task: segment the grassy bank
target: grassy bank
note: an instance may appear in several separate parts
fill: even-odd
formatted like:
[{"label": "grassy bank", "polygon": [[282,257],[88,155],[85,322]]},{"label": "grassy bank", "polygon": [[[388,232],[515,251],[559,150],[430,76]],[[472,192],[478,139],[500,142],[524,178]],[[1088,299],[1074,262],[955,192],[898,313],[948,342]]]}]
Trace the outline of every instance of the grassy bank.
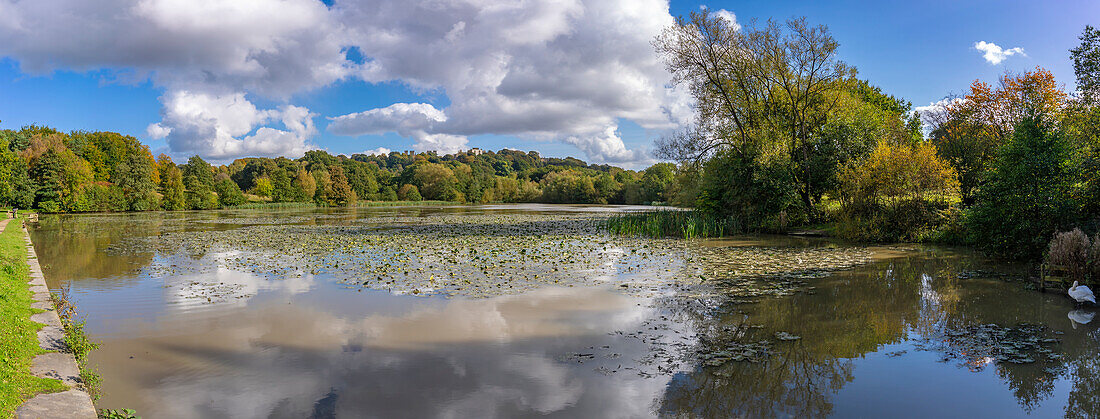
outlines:
[{"label": "grassy bank", "polygon": [[633,235],[655,237],[702,238],[719,237],[740,232],[740,226],[732,219],[712,216],[696,211],[659,210],[653,211],[615,215],[607,219],[607,228],[612,234]]},{"label": "grassy bank", "polygon": [[26,262],[27,252],[19,219],[10,221],[0,236],[0,362],[0,417],[10,417],[22,402],[39,393],[62,391],[67,387],[58,380],[34,377],[30,372],[31,361],[37,355],[44,353],[38,344],[37,331],[43,326],[30,320],[30,316],[38,311],[31,308],[32,296],[29,287],[29,270]]}]

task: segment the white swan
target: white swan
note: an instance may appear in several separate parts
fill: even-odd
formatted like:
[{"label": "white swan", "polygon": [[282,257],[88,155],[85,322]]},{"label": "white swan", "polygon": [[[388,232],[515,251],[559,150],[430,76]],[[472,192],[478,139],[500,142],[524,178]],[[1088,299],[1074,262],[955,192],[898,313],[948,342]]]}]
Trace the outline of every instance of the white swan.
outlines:
[{"label": "white swan", "polygon": [[1079,303],[1088,302],[1096,304],[1095,296],[1091,290],[1087,286],[1079,285],[1076,280],[1068,291],[1068,295]]}]

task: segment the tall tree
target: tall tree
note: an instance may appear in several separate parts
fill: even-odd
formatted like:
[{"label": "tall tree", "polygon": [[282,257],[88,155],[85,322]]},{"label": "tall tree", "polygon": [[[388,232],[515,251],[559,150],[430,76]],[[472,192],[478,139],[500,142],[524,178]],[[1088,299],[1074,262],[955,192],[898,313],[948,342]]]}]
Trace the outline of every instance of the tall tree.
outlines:
[{"label": "tall tree", "polygon": [[198,156],[193,156],[188,161],[188,163],[183,166],[182,171],[183,182],[186,189],[186,199],[188,208],[193,209],[210,209],[217,208],[218,204],[218,200],[213,190],[213,181],[214,172],[211,165]]},{"label": "tall tree", "polygon": [[1070,50],[1077,82],[1077,88],[1083,99],[1091,103],[1100,102],[1100,31],[1088,24],[1079,38],[1081,42],[1079,46]]},{"label": "tall tree", "polygon": [[128,160],[117,165],[115,172],[115,184],[121,188],[129,210],[136,211],[156,210],[158,205],[156,193],[157,186],[154,180],[154,171],[152,156],[134,153],[128,156]]},{"label": "tall tree", "polygon": [[704,10],[680,19],[655,40],[654,45],[663,58],[675,82],[689,85],[696,102],[696,125],[690,130],[663,139],[658,145],[659,156],[698,163],[720,152],[732,152],[742,157],[781,155],[793,165],[791,172],[804,206],[811,213],[825,191],[814,187],[813,159],[820,130],[837,104],[836,90],[842,88],[842,82],[854,76],[855,71],[836,57],[837,44],[824,26],[811,26],[803,19],[788,20],[783,26],[771,20],[762,28],[754,24],[738,29],[722,16]]},{"label": "tall tree", "polygon": [[219,174],[215,183],[214,189],[218,196],[218,201],[221,207],[231,207],[244,204],[247,200],[243,193],[235,182],[230,179],[228,175],[223,174]]},{"label": "tall tree", "polygon": [[167,210],[180,210],[187,209],[187,203],[185,193],[185,187],[182,178],[182,173],[176,165],[172,163],[170,159],[166,159],[166,164],[162,164],[163,171],[162,173],[161,192],[163,196],[163,208]]},{"label": "tall tree", "polygon": [[1068,144],[1060,132],[1043,122],[1044,118],[1037,115],[1022,120],[1015,129],[1011,141],[1005,145],[989,175],[989,182],[978,191],[977,201],[968,219],[974,242],[1000,254],[1028,260],[1037,260],[1053,234],[1074,225],[1077,220],[1077,205],[1070,190],[1073,182],[1067,163],[1071,152]]},{"label": "tall tree", "polygon": [[354,190],[350,186],[341,166],[335,165],[329,167],[329,171],[332,181],[332,192],[329,196],[329,201],[330,205],[339,206],[354,206],[357,200],[357,196]]}]

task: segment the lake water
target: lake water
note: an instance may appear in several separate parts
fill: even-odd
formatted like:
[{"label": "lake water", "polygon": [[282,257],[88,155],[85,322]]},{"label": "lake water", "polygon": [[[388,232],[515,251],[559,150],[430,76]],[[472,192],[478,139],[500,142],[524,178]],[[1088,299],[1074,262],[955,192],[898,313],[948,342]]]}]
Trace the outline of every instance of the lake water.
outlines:
[{"label": "lake water", "polygon": [[826,240],[765,236],[693,241],[612,237],[599,230],[607,214],[633,208],[532,205],[261,210],[44,216],[31,233],[50,288],[68,287],[92,337],[103,345],[89,357],[103,377],[101,408],[132,408],[149,418],[378,417],[727,417],[734,416],[855,417],[1095,417],[1100,415],[1100,321],[1059,294],[1028,290],[1019,266],[993,261],[967,250],[912,245],[867,247]]}]

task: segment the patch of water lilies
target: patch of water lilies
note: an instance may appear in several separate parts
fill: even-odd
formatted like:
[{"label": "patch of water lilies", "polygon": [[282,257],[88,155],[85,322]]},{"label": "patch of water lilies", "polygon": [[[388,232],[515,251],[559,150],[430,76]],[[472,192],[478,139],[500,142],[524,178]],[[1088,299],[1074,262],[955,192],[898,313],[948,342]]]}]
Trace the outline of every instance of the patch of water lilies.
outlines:
[{"label": "patch of water lilies", "polygon": [[629,294],[649,296],[675,291],[718,292],[748,300],[765,295],[786,295],[809,279],[868,262],[871,251],[859,248],[827,247],[730,247],[700,246],[685,240],[612,236],[602,228],[608,214],[578,213],[432,213],[411,215],[397,211],[356,216],[319,214],[313,218],[302,215],[269,217],[243,214],[207,220],[213,228],[172,229],[150,237],[134,237],[112,245],[109,251],[117,253],[153,251],[163,255],[189,255],[194,263],[158,263],[146,268],[151,275],[172,276],[220,268],[247,272],[275,280],[319,275],[343,283],[349,288],[388,290],[396,294],[483,297],[518,293],[544,286],[612,285]]},{"label": "patch of water lilies", "polygon": [[1064,357],[1059,353],[1060,339],[1051,337],[1054,333],[1044,326],[1030,323],[1021,323],[1015,326],[1003,326],[995,324],[985,324],[956,328],[949,328],[935,335],[922,339],[915,345],[918,350],[934,350],[943,354],[943,361],[959,360],[961,366],[965,366],[974,372],[983,369],[985,365],[993,363],[1028,364],[1039,362],[1056,362]]}]

